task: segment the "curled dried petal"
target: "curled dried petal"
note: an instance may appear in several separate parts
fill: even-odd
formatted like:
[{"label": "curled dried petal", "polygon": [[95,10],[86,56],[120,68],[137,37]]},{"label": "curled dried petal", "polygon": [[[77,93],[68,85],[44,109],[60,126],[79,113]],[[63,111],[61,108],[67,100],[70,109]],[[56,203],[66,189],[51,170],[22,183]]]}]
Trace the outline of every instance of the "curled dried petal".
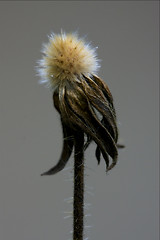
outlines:
[{"label": "curled dried petal", "polygon": [[63,147],[62,151],[61,156],[57,164],[52,168],[46,172],[45,172],[41,174],[42,176],[45,175],[51,175],[55,174],[63,169],[67,163],[71,155],[73,148],[73,144],[74,140],[72,130],[62,122],[63,132]]}]

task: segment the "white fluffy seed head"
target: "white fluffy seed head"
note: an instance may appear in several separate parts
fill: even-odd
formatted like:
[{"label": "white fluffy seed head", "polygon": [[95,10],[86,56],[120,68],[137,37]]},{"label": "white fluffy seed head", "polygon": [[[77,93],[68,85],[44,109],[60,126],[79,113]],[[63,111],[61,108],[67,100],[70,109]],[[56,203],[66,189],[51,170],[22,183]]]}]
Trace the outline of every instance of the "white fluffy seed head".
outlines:
[{"label": "white fluffy seed head", "polygon": [[40,75],[42,83],[45,83],[52,88],[58,87],[62,81],[69,80],[73,80],[77,79],[82,75],[89,76],[96,73],[99,67],[99,61],[96,56],[96,49],[90,47],[90,45],[85,43],[83,39],[78,39],[77,34],[68,34],[62,33],[58,35],[52,34],[49,38],[49,43],[45,44],[42,51],[44,55],[42,59],[38,63],[38,74]]}]

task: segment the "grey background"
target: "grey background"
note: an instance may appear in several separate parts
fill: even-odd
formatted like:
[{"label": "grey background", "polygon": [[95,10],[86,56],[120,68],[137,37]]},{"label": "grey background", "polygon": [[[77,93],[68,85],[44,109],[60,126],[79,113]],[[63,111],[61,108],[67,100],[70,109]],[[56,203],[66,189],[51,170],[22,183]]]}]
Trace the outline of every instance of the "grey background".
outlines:
[{"label": "grey background", "polygon": [[[47,42],[47,35],[52,32],[59,33],[61,29],[69,32],[78,30],[80,36],[87,35],[87,39],[92,42],[92,46],[98,46],[98,57],[102,60],[99,75],[108,84],[114,97],[117,112],[120,135],[120,142],[126,144],[126,149],[119,151],[119,163],[106,177],[104,160],[98,167],[94,154],[95,145],[93,143],[86,154],[86,169],[85,180],[87,185],[86,190],[85,202],[90,204],[86,213],[92,216],[85,219],[85,237],[94,240],[100,239],[121,240],[158,240],[158,99],[158,55],[159,49],[158,36],[159,22],[158,1],[81,1],[49,2],[37,1],[21,2],[17,1],[9,2],[0,2],[0,134],[1,138],[0,147],[0,240],[32,240],[71,239],[72,221],[71,213],[64,213],[72,210],[72,206],[63,200],[72,196],[73,156],[67,166],[66,170],[52,177],[39,177],[41,173],[54,165],[60,156],[62,144],[62,133],[58,114],[52,105],[52,95],[51,91],[38,84],[38,79],[35,75],[35,69],[36,61],[41,58],[40,50],[43,42]],[[64,219],[68,214],[71,218]]]}]

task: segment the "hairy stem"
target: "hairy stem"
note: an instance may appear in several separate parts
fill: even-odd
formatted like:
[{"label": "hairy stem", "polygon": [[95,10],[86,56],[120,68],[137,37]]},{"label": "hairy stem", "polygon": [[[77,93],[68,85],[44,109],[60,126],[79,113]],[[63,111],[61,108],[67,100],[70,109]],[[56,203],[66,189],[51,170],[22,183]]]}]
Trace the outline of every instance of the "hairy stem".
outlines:
[{"label": "hairy stem", "polygon": [[83,133],[78,131],[75,135],[75,144],[74,163],[74,197],[73,210],[74,214],[73,221],[73,240],[83,240],[83,233],[84,225],[83,221],[84,215],[84,157],[83,153],[84,149],[84,135]]}]

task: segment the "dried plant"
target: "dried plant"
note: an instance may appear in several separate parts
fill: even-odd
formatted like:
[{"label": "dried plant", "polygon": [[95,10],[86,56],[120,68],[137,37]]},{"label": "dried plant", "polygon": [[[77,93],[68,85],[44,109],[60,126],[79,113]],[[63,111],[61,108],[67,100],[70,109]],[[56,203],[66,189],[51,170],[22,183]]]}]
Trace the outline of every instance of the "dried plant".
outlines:
[{"label": "dried plant", "polygon": [[99,61],[96,55],[96,49],[85,43],[83,39],[78,39],[77,34],[68,34],[62,33],[58,35],[52,34],[49,38],[49,42],[43,46],[43,58],[39,61],[38,72],[41,78],[41,82],[46,83],[53,91],[53,99],[54,105],[60,115],[63,131],[63,148],[61,156],[57,164],[48,171],[41,175],[51,175],[60,171],[64,168],[70,157],[74,148],[75,155],[74,176],[74,229],[73,240],[79,240],[83,239],[83,202],[84,182],[83,178],[84,170],[84,152],[93,140],[97,145],[95,153],[99,165],[100,162],[101,153],[105,161],[107,171],[113,168],[117,162],[118,153],[117,146],[118,134],[115,109],[113,103],[113,98],[107,84],[100,79],[96,74],[99,67]]}]

